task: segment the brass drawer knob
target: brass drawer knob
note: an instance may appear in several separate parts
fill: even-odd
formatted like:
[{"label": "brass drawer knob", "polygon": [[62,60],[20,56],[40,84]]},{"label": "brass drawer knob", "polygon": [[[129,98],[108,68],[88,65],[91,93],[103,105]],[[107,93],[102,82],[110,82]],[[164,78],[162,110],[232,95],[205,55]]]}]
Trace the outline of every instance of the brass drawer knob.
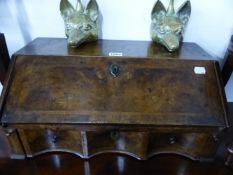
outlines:
[{"label": "brass drawer knob", "polygon": [[169,140],[170,144],[175,144],[176,142],[176,138],[174,137],[170,137]]},{"label": "brass drawer knob", "polygon": [[8,127],[8,125],[6,121],[7,116],[5,115],[3,115],[2,118],[2,127],[4,128]]},{"label": "brass drawer knob", "polygon": [[55,134],[52,138],[52,142],[55,143],[57,143],[58,139],[58,138]]},{"label": "brass drawer knob", "polygon": [[111,133],[110,131],[110,136],[112,140],[118,140],[120,136],[120,135],[118,131],[112,131]]},{"label": "brass drawer knob", "polygon": [[6,136],[8,137],[16,130],[12,129],[7,129],[5,133]]}]

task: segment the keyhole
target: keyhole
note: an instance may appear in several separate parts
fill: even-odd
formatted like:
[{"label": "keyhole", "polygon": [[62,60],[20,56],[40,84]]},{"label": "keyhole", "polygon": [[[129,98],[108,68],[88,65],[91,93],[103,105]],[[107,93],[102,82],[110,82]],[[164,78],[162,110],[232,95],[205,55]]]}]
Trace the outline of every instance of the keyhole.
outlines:
[{"label": "keyhole", "polygon": [[112,76],[113,74],[113,77],[117,77],[120,73],[120,69],[119,65],[115,64],[112,64],[110,67],[110,72]]}]

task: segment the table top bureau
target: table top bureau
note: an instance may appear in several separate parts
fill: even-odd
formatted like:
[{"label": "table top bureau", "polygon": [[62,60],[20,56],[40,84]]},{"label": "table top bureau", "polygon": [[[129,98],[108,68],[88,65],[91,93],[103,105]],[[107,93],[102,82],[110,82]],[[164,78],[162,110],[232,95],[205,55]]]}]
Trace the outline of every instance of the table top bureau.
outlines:
[{"label": "table top bureau", "polygon": [[52,152],[68,152],[87,159],[99,154],[111,152],[130,155],[138,159],[147,159],[158,154],[178,154],[194,160],[213,160],[218,146],[222,131],[229,127],[226,105],[226,101],[219,75],[219,69],[218,62],[199,47],[192,43],[184,43],[179,51],[172,53],[165,52],[164,48],[149,42],[99,40],[98,42],[89,43],[76,49],[66,47],[66,39],[38,38],[24,48],[14,54],[5,84],[1,101],[1,121],[11,146],[12,158],[20,158],[31,157]]}]

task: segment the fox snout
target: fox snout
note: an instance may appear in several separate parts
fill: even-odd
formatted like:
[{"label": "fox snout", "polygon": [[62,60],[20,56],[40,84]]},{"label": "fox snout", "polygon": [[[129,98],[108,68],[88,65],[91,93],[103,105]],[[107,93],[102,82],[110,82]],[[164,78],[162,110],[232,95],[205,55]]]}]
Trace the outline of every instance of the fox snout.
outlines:
[{"label": "fox snout", "polygon": [[170,34],[165,36],[164,36],[162,40],[161,38],[161,43],[163,43],[163,44],[168,50],[169,51],[171,52],[179,48],[179,42],[180,38],[173,33]]},{"label": "fox snout", "polygon": [[68,35],[68,45],[72,47],[77,47],[81,45],[81,44],[87,40],[88,36],[88,35],[81,32],[82,31],[76,30],[75,29],[71,31]]},{"label": "fox snout", "polygon": [[154,32],[154,34],[153,32],[154,36],[152,36],[153,41],[154,41],[158,42],[166,47],[168,51],[172,52],[179,48],[180,37],[173,33],[168,34],[160,36],[162,35],[159,34]]}]

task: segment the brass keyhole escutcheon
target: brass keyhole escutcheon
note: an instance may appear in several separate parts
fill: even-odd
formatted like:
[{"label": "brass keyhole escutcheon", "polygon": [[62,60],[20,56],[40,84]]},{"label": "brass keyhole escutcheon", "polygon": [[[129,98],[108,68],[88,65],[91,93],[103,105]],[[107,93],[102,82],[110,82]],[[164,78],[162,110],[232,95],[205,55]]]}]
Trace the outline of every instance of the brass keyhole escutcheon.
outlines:
[{"label": "brass keyhole escutcheon", "polygon": [[119,77],[120,71],[120,66],[117,64],[114,63],[112,64],[111,65],[109,68],[110,73],[115,79],[118,75]]}]

